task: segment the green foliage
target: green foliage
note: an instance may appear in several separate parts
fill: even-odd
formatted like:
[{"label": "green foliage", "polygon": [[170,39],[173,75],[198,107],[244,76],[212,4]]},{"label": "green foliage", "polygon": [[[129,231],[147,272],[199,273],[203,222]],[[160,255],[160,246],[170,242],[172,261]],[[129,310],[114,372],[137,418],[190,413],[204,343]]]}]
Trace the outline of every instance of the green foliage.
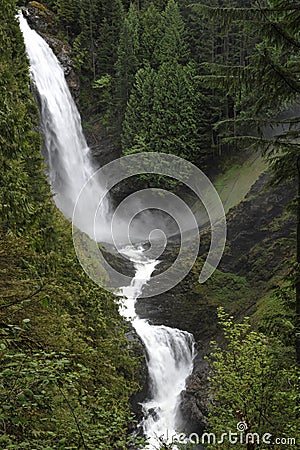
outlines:
[{"label": "green foliage", "polygon": [[[249,40],[256,41],[255,48],[251,51],[251,56],[244,60],[242,65],[240,61],[218,61],[214,64],[207,64],[206,67],[210,73],[210,79],[211,85],[227,87],[231,94],[235,93],[236,97],[238,115],[237,120],[231,120],[231,136],[233,125],[241,136],[245,136],[245,125],[248,124],[248,132],[245,141],[245,145],[250,143],[261,147],[273,166],[276,174],[276,178],[286,179],[291,174],[292,167],[295,167],[296,149],[294,143],[298,136],[297,127],[297,120],[292,118],[292,113],[288,113],[290,120],[277,118],[279,110],[285,109],[294,102],[299,92],[298,66],[296,62],[299,51],[298,30],[295,26],[295,20],[298,16],[298,8],[294,5],[287,1],[281,1],[279,7],[276,1],[271,1],[244,8],[239,8],[234,4],[227,8],[222,7],[209,7],[203,4],[195,6],[201,13],[202,17],[210,18],[214,23],[224,27],[235,26],[242,27]],[[259,126],[263,127],[268,120],[272,122],[271,126],[275,128],[271,138],[260,139],[263,133],[256,133]],[[228,126],[229,122],[224,121],[217,127]],[[262,90],[262,86],[267,87]]]},{"label": "green foliage", "polygon": [[156,77],[156,72],[149,65],[140,69],[136,74],[134,87],[127,106],[123,127],[122,144],[124,154],[134,153],[148,149],[150,150],[151,138],[150,129],[153,118],[153,107],[154,101],[153,99],[154,85]]},{"label": "green foliage", "polygon": [[[235,323],[220,307],[219,312],[219,319],[224,335],[224,350],[214,343],[212,353],[209,359],[211,367],[210,384],[211,403],[209,420],[210,426],[210,431],[221,437],[222,432],[236,432],[238,422],[244,422],[247,428],[246,432],[259,434],[270,433],[274,437],[294,437],[299,442],[299,419],[297,402],[299,397],[299,374],[290,364],[286,366],[280,361],[281,345],[274,339],[268,338],[260,332],[252,331],[248,320],[246,319],[241,323]],[[232,448],[232,443],[225,441],[221,448]],[[245,448],[245,446],[237,443],[236,448]],[[254,448],[264,448],[263,444]],[[282,448],[276,445],[272,448]],[[211,444],[208,448],[214,448]]]},{"label": "green foliage", "polygon": [[[207,132],[209,127],[205,117],[206,100],[201,93],[195,64],[191,63],[186,64],[188,53],[187,42],[184,31],[184,23],[177,4],[172,0],[167,5],[162,14],[152,4],[143,12],[141,20],[141,45],[139,49],[143,65],[136,73],[135,81],[131,90],[125,113],[122,130],[122,149],[124,154],[146,151],[157,152],[163,152],[183,157],[204,167],[210,142]],[[164,180],[161,185],[174,187],[176,183]],[[148,185],[153,177],[142,177]]]},{"label": "green foliage", "polygon": [[[153,104],[154,122],[152,122],[152,132],[153,134],[152,143],[154,151],[169,153],[194,161],[198,158],[201,151],[200,144],[199,121],[201,121],[200,110],[201,101],[202,99],[197,88],[197,83],[195,71],[192,65],[183,66],[174,60],[173,62],[166,62],[161,65],[157,73],[157,77],[154,84]],[[201,150],[205,152],[206,148]]]},{"label": "green foliage", "polygon": [[[256,35],[256,44],[251,56],[246,60],[244,65],[215,64],[211,65],[211,72],[210,81],[218,86],[222,83],[231,95],[235,92],[238,99],[239,112],[237,121],[236,112],[232,120],[222,121],[216,129],[227,128],[229,123],[233,128],[230,139],[224,138],[228,142],[238,140],[248,146],[254,146],[261,149],[272,170],[274,183],[278,184],[283,181],[297,179],[298,184],[297,203],[297,267],[295,267],[296,279],[295,283],[296,289],[295,337],[298,363],[300,362],[300,277],[299,273],[300,255],[300,157],[298,141],[299,137],[299,119],[296,105],[300,90],[298,58],[300,46],[298,29],[295,25],[295,21],[299,18],[298,6],[288,1],[279,1],[271,0],[261,4],[256,2],[251,9],[231,8],[224,9],[219,7],[209,8],[205,5],[199,5],[203,17],[210,17],[217,20],[224,25],[231,23],[243,24],[245,31],[252,35]],[[272,117],[269,133],[265,128],[266,121]],[[278,110],[285,113],[286,118],[279,117]],[[246,125],[252,128],[250,132],[246,129]]]},{"label": "green foliage", "polygon": [[187,36],[186,35],[185,25],[180,12],[178,4],[173,0],[169,0],[162,15],[162,27],[163,33],[158,45],[159,51],[158,60],[159,58],[160,63],[169,62],[178,62],[184,64],[187,62],[188,52]]},{"label": "green foliage", "polygon": [[149,7],[144,11],[141,17],[141,26],[140,49],[140,58],[142,62],[146,62],[150,64],[154,68],[158,68],[160,61],[160,47],[159,43],[161,42],[164,30],[163,27],[163,16],[154,3],[150,3]]},{"label": "green foliage", "polygon": [[15,10],[15,1],[8,1],[4,3],[0,23],[0,39],[1,43],[0,58],[1,62],[0,69],[0,143],[1,147],[0,162],[1,175],[0,186],[0,209],[1,215],[0,226],[18,233],[24,232],[25,228],[32,228],[43,223],[51,212],[51,208],[49,200],[49,190],[45,183],[42,171],[43,167],[41,153],[32,153],[32,147],[39,147],[41,138],[32,130],[37,124],[37,111],[33,100],[28,91],[28,67],[23,45],[21,34],[17,21],[12,15]]},{"label": "green foliage", "polygon": [[[8,245],[10,249],[10,260],[3,257],[0,265],[2,296],[0,310],[1,331],[0,378],[1,417],[4,433],[0,441],[4,448],[9,445],[13,448],[73,448],[116,449],[125,448],[127,424],[129,419],[128,396],[137,388],[134,372],[134,362],[129,350],[125,350],[126,342],[124,335],[125,330],[112,297],[94,285],[84,274],[73,251],[70,231],[63,220],[61,224],[66,231],[60,230],[62,248],[45,259],[38,254],[34,254],[23,238],[18,240],[2,236],[0,248],[2,253]],[[2,278],[9,268],[9,278]]]},{"label": "green foliage", "polygon": [[294,336],[295,304],[295,294],[293,285],[290,280],[286,280],[282,286],[264,296],[258,301],[257,310],[251,318],[251,323],[257,324],[257,328],[264,333],[271,336],[280,338],[286,349],[286,358],[293,358],[294,352]]},{"label": "green foliage", "polygon": [[[55,208],[44,172],[41,153],[41,139],[34,130],[38,123],[38,115],[30,89],[28,65],[22,36],[15,18],[15,1],[5,0],[2,5],[0,21],[0,165],[1,170],[0,193],[1,208],[0,233],[0,412],[1,421],[0,447],[18,450],[22,448],[35,449],[127,449],[128,427],[132,420],[129,405],[129,397],[138,390],[137,373],[138,364],[125,336],[127,327],[118,313],[118,307],[113,296],[94,284],[84,273],[77,259],[72,242],[71,226]],[[95,87],[102,92],[109,86],[110,76],[96,78]]]},{"label": "green foliage", "polygon": [[127,102],[129,98],[129,94],[133,84],[135,75],[140,64],[139,61],[139,28],[140,28],[138,12],[135,5],[132,3],[123,23],[120,35],[120,38],[117,52],[118,58],[116,62],[116,88],[117,92],[116,94],[117,112],[119,119],[119,123],[121,124],[124,118],[124,114]]}]

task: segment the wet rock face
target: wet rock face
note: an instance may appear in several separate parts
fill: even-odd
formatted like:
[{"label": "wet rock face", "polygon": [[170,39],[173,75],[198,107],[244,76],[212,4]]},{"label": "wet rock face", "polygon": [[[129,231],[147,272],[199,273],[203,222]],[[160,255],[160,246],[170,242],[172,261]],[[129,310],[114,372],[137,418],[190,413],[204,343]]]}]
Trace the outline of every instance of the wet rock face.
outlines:
[{"label": "wet rock face", "polygon": [[296,187],[294,183],[289,182],[276,187],[268,188],[269,177],[264,173],[252,187],[245,200],[230,211],[227,219],[228,225],[227,250],[224,254],[219,268],[225,272],[231,272],[245,277],[252,282],[268,282],[276,273],[280,274],[281,267],[285,268],[282,261],[293,257],[296,225],[295,220],[295,215],[286,216],[286,207],[296,195]]},{"label": "wet rock face", "polygon": [[200,437],[207,428],[208,424],[207,420],[208,412],[207,406],[208,402],[208,386],[207,379],[209,368],[207,361],[203,359],[205,353],[204,348],[198,348],[198,352],[194,364],[195,367],[193,372],[186,381],[186,389],[181,394],[181,401],[179,415],[180,413],[181,427],[186,436],[196,432]]},{"label": "wet rock face", "polygon": [[74,69],[74,65],[71,56],[72,52],[71,48],[68,44],[64,43],[58,39],[46,35],[42,35],[48,44],[52,49],[56,55],[64,71],[65,77],[69,87],[71,93],[74,100],[78,101],[79,96],[80,92],[80,82],[79,77],[76,73]]},{"label": "wet rock face", "polygon": [[[263,175],[254,185],[244,200],[229,212],[227,219],[228,236],[225,251],[218,269],[222,274],[229,275],[222,278],[220,283],[229,283],[231,274],[243,278],[251,291],[259,285],[262,289],[271,278],[285,271],[282,261],[293,258],[295,234],[295,217],[291,216],[284,217],[286,208],[296,192],[295,187],[292,183],[273,188],[267,188],[268,175]],[[173,327],[177,327],[193,333],[196,340],[203,343],[214,338],[218,332],[216,324],[216,307],[223,304],[224,299],[222,289],[226,287],[221,284],[219,297],[214,298],[216,277],[214,276],[201,287],[198,282],[199,271],[210,243],[210,237],[204,234],[202,241],[199,260],[192,271],[177,285],[172,289],[157,297],[144,298],[137,301],[136,311],[141,318],[149,318],[152,323],[159,325],[163,324]],[[178,246],[176,242],[169,246],[166,256],[167,260],[157,266],[154,276],[165,269],[178,251]],[[233,306],[238,293],[232,289],[230,302]],[[240,312],[236,309],[235,315]]]},{"label": "wet rock face", "polygon": [[27,7],[22,7],[22,11],[27,20],[30,27],[33,28],[40,33],[48,33],[55,34],[55,30],[53,28],[55,22],[55,18],[54,14],[47,9],[44,5],[38,2],[33,1],[28,3]]},{"label": "wet rock face", "polygon": [[[135,356],[140,359],[141,365],[137,374],[135,374],[135,377],[138,382],[140,386],[140,390],[133,395],[130,400],[132,410],[134,413],[138,422],[141,422],[143,418],[142,403],[145,401],[149,394],[149,376],[146,361],[146,350],[142,341],[131,324],[128,324],[129,331],[126,333],[126,337],[129,343],[129,348],[133,351]],[[136,431],[135,427],[131,431]]]}]

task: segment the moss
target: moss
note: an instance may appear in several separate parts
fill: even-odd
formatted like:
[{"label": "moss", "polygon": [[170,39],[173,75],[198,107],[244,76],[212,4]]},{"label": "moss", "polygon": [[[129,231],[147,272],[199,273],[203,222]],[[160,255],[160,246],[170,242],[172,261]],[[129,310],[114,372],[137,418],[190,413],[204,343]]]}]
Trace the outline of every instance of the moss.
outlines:
[{"label": "moss", "polygon": [[[223,306],[230,312],[237,312],[245,309],[254,302],[254,298],[253,292],[245,277],[241,277],[231,273],[226,273],[216,270],[209,280],[203,285],[196,283],[193,287],[193,291],[199,295],[199,300],[202,304],[203,300],[207,305],[216,307]],[[197,264],[194,269],[199,274]]]},{"label": "moss", "polygon": [[29,4],[30,6],[35,8],[39,10],[40,13],[42,13],[42,15],[46,15],[49,14],[49,10],[42,4],[36,1],[33,1],[29,2]]},{"label": "moss", "polygon": [[274,220],[270,225],[270,230],[273,231],[277,231],[281,229],[285,224],[289,220],[294,218],[294,214],[288,209],[286,209],[282,215],[274,219]]}]

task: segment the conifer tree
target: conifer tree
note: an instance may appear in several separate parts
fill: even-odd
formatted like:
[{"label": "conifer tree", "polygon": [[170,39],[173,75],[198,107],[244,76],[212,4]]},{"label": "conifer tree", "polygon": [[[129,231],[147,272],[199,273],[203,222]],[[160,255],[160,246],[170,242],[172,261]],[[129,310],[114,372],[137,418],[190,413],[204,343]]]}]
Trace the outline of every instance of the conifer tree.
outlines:
[{"label": "conifer tree", "polygon": [[115,74],[115,66],[117,58],[117,50],[120,36],[120,32],[124,17],[124,8],[121,0],[102,0],[98,7],[98,13],[99,17],[97,20],[97,39],[96,43],[97,47],[97,55],[96,72],[98,76],[101,76],[107,74],[114,76]]},{"label": "conifer tree", "polygon": [[[194,64],[182,64],[188,53],[188,49],[184,34],[184,24],[178,6],[174,1],[170,0],[162,16],[152,4],[144,13],[142,19],[141,53],[149,56],[149,60],[144,60],[145,67],[138,71],[133,89],[130,96],[123,125],[122,140],[122,149],[125,154],[140,151],[150,151],[171,153],[188,159],[198,164],[203,168],[210,150],[210,140],[209,127],[205,118],[206,102],[200,91],[196,69]],[[153,26],[156,18],[156,26]],[[157,20],[161,18],[161,24]]]},{"label": "conifer tree", "polygon": [[[218,312],[219,321],[223,334],[222,348],[212,341],[212,353],[208,359],[210,364],[209,385],[210,398],[209,405],[209,418],[210,432],[218,436],[226,429],[238,432],[237,423],[242,422],[243,426],[242,442],[237,432],[235,445],[233,445],[234,440],[224,439],[221,448],[230,450],[234,447],[249,450],[267,447],[262,442],[262,436],[266,436],[266,429],[275,444],[275,437],[288,437],[294,439],[294,446],[299,438],[299,416],[298,412],[299,388],[299,373],[282,359],[278,359],[279,345],[275,338],[268,337],[259,332],[251,330],[249,318],[240,323],[234,323],[231,317],[221,307]],[[216,443],[209,441],[208,449],[216,449]],[[282,448],[281,444],[276,443],[273,448],[278,449]],[[231,436],[235,439],[234,432]]]},{"label": "conifer tree", "polygon": [[117,113],[119,118],[119,122],[122,122],[127,102],[129,98],[130,91],[134,82],[134,78],[139,66],[139,27],[140,29],[138,11],[136,8],[135,4],[132,3],[126,16],[122,26],[117,53],[118,57],[116,64],[116,94],[117,98],[116,102],[117,106]]},{"label": "conifer tree", "polygon": [[154,84],[157,76],[155,70],[148,64],[143,68],[139,69],[136,75],[134,87],[131,94],[126,111],[123,125],[122,144],[123,153],[126,154],[135,153],[141,151],[153,151],[153,142],[151,132],[151,125],[153,121],[153,107],[154,101],[153,97],[154,91]]},{"label": "conifer tree", "polygon": [[163,34],[158,46],[159,50],[158,58],[160,63],[172,61],[177,61],[181,63],[186,63],[189,55],[185,25],[177,3],[173,0],[169,0],[165,9],[162,15],[163,17],[162,25],[163,29]]},{"label": "conifer tree", "polygon": [[22,35],[17,20],[13,15],[16,10],[15,0],[5,0],[0,19],[0,118],[0,167],[1,171],[0,184],[0,227],[6,230],[10,229],[12,233],[21,234],[27,229],[38,230],[42,224],[46,226],[48,216],[51,212],[50,197],[42,170],[43,166],[40,150],[40,139],[38,134],[33,131],[37,123],[37,109],[28,91],[29,81],[28,65]]},{"label": "conifer tree", "polygon": [[164,62],[158,70],[156,79],[154,84],[153,105],[153,121],[151,125],[151,131],[154,151],[175,154],[194,162],[199,156],[199,126],[197,112],[199,106],[199,94],[195,88],[195,72],[192,65],[183,66],[177,62]]},{"label": "conifer tree", "polygon": [[[241,139],[263,149],[263,153],[269,162],[273,171],[275,184],[291,179],[297,179],[298,186],[297,201],[297,254],[295,283],[296,291],[296,309],[295,336],[297,360],[300,364],[300,177],[299,124],[300,120],[298,116],[282,120],[278,118],[278,110],[283,110],[295,103],[299,96],[300,91],[299,70],[298,60],[300,51],[299,29],[297,24],[300,17],[300,11],[297,4],[289,0],[270,0],[261,4],[257,3],[252,8],[212,8],[205,5],[198,6],[202,12],[203,16],[225,23],[235,22],[244,24],[244,30],[259,39],[252,56],[247,60],[246,65],[217,66],[211,65],[211,84],[226,86],[229,93],[239,92],[242,106],[244,100],[247,104],[247,109],[241,109],[240,113],[234,122],[235,127],[240,126]],[[263,126],[267,124],[275,125],[275,137],[269,139],[263,135]],[[245,124],[250,131],[245,137]],[[257,135],[253,135],[256,128],[261,132]]]},{"label": "conifer tree", "polygon": [[163,18],[161,13],[155,5],[154,3],[150,3],[149,7],[146,9],[144,11],[141,18],[141,27],[140,50],[140,57],[142,62],[147,62],[154,68],[158,68],[160,61],[160,43],[162,39],[163,33]]}]

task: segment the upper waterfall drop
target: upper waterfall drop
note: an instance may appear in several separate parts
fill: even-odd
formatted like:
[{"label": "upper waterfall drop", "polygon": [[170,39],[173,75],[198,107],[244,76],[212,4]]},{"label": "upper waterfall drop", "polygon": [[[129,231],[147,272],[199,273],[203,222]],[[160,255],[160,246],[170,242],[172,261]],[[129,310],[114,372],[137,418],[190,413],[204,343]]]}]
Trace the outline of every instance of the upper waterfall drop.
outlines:
[{"label": "upper waterfall drop", "polygon": [[[67,85],[62,67],[51,49],[41,36],[30,28],[21,11],[18,16],[25,43],[26,49],[30,63],[30,70],[39,96],[41,121],[44,139],[44,145],[47,151],[47,160],[49,171],[49,181],[53,190],[55,203],[65,216],[71,218],[77,198],[81,190],[92,176],[95,170],[90,159],[88,146],[82,130],[81,119],[74,101]],[[94,176],[88,184],[84,192],[85,201],[81,201],[81,206],[84,210],[80,214],[80,222],[74,225],[94,238],[93,226],[95,211],[101,218],[101,229],[95,229],[97,240],[107,240],[109,205],[105,187]]]}]

